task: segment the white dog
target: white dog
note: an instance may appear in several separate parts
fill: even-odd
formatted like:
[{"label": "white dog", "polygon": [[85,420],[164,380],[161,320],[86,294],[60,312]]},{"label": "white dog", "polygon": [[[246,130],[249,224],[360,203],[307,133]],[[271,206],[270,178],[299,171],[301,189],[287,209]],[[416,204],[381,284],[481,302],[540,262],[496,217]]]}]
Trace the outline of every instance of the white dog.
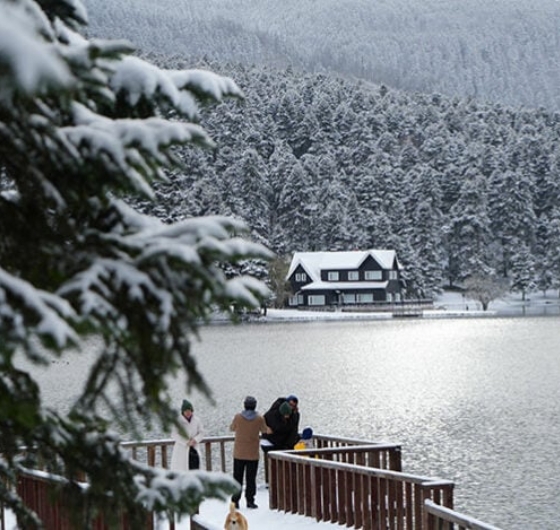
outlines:
[{"label": "white dog", "polygon": [[233,502],[230,505],[230,510],[226,518],[224,526],[224,530],[248,530],[248,524],[247,520],[244,515],[237,511]]}]

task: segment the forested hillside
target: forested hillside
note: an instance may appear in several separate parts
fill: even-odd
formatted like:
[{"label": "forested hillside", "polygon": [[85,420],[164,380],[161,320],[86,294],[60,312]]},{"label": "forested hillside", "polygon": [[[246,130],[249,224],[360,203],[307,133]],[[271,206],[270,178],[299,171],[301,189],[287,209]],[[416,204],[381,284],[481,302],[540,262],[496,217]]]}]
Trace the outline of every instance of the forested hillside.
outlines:
[{"label": "forested hillside", "polygon": [[260,65],[288,66],[308,72],[335,72],[403,90],[474,98],[482,102],[490,101],[510,105],[559,109],[560,60],[560,3],[556,0],[422,0],[292,0],[127,0],[87,0],[93,34],[112,38],[125,37],[144,50]]},{"label": "forested hillside", "polygon": [[[185,150],[182,155],[191,171],[174,175],[169,184],[157,190],[164,197],[165,208],[157,213],[168,221],[194,215],[225,214],[246,219],[255,238],[283,257],[295,251],[395,248],[404,265],[411,295],[429,296],[446,285],[457,285],[469,277],[506,278],[514,291],[560,287],[560,113],[520,110],[498,105],[484,105],[471,100],[450,99],[437,95],[413,95],[369,84],[320,75],[295,75],[293,71],[210,64],[212,70],[233,77],[247,94],[244,103],[229,103],[204,117],[204,124],[220,147],[215,151]],[[191,63],[177,59],[166,63],[169,68]]]}]

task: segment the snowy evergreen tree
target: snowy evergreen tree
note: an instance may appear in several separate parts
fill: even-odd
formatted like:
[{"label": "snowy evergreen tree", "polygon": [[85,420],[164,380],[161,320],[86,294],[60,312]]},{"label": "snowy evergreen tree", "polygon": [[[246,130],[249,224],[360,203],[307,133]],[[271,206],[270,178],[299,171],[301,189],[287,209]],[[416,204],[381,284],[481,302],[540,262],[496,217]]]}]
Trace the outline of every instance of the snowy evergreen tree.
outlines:
[{"label": "snowy evergreen tree", "polygon": [[[162,70],[132,55],[128,43],[85,39],[80,34],[87,16],[79,0],[40,3],[0,1],[0,243],[0,435],[2,450],[0,500],[17,514],[19,528],[33,528],[38,522],[7,483],[15,481],[18,470],[46,461],[52,476],[62,475],[70,479],[61,489],[70,493],[77,519],[76,528],[89,528],[100,509],[110,519],[125,511],[133,528],[142,528],[144,508],[161,512],[193,512],[204,496],[227,497],[236,487],[229,476],[201,474],[196,482],[177,473],[133,463],[119,448],[118,429],[137,434],[145,424],[169,427],[178,417],[167,387],[168,376],[179,371],[187,375],[188,388],[210,393],[191,353],[190,342],[199,325],[215,307],[227,308],[232,304],[258,306],[267,289],[253,278],[226,279],[219,264],[270,256],[264,247],[237,238],[245,229],[241,223],[222,217],[191,219],[168,225],[133,208],[131,198],[154,198],[152,183],[164,177],[163,170],[179,163],[172,146],[185,144],[214,145],[205,130],[191,122],[197,119],[199,103],[242,93],[231,79],[199,70]],[[86,338],[94,334],[103,340],[81,392],[61,413],[44,406],[40,382],[21,366],[21,360],[48,367],[54,360],[87,348]],[[75,476],[86,474],[91,488],[76,487]],[[24,445],[28,450],[22,459],[19,451]],[[174,115],[173,122],[165,117],[169,111]]]},{"label": "snowy evergreen tree", "polygon": [[494,236],[500,242],[501,252],[501,261],[500,268],[503,276],[508,278],[512,257],[519,242],[531,249],[535,241],[536,217],[533,207],[533,186],[525,173],[509,170],[503,173],[495,172],[492,177],[488,195],[489,215],[491,220]]},{"label": "snowy evergreen tree", "polygon": [[526,294],[536,288],[535,275],[535,266],[533,257],[527,245],[520,241],[517,247],[516,245],[512,254],[511,263],[511,291],[522,293],[522,300],[526,300]]},{"label": "snowy evergreen tree", "polygon": [[491,275],[494,271],[489,253],[489,244],[491,236],[490,227],[490,222],[487,212],[485,179],[479,175],[472,175],[462,186],[459,199],[450,211],[447,234],[449,252],[448,259],[448,276],[451,284],[462,281],[467,277]]},{"label": "snowy evergreen tree", "polygon": [[412,220],[412,233],[409,240],[417,255],[414,264],[420,271],[415,283],[419,298],[431,298],[442,292],[443,282],[443,268],[444,256],[443,233],[441,229],[442,221],[441,213],[426,202],[421,202],[417,207]]},{"label": "snowy evergreen tree", "polygon": [[543,266],[550,275],[550,285],[551,287],[559,290],[559,297],[560,295],[560,209],[555,209],[551,214],[548,221],[547,232],[548,250],[546,256],[546,260],[543,265]]}]

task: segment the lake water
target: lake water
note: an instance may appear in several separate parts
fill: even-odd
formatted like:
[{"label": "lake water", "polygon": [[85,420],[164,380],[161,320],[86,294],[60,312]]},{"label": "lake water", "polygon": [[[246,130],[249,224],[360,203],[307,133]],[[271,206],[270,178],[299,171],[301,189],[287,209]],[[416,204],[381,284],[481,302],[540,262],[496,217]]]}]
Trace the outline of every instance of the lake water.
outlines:
[{"label": "lake water", "polygon": [[[403,466],[406,471],[455,481],[455,507],[460,511],[506,530],[560,529],[560,323],[558,317],[470,319],[354,321],[228,325],[205,327],[193,349],[200,367],[214,393],[215,405],[196,394],[189,396],[204,423],[208,435],[227,434],[232,416],[240,410],[244,396],[252,393],[257,399],[263,413],[277,396],[295,393],[300,399],[302,427],[310,426],[318,433],[398,443],[403,445]],[[58,366],[45,395],[61,404],[72,387],[66,383],[63,392],[57,380],[78,370],[70,365]],[[181,377],[171,383],[178,405],[184,396]],[[151,433],[158,437],[166,433]]]}]

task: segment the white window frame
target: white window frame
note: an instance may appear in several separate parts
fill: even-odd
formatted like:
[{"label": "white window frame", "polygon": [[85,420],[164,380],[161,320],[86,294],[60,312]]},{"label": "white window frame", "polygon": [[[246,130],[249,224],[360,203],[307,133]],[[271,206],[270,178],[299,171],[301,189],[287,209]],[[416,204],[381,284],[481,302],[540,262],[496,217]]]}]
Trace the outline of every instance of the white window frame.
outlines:
[{"label": "white window frame", "polygon": [[339,272],[337,271],[330,271],[327,273],[327,277],[328,281],[332,281],[334,282],[339,281]]},{"label": "white window frame", "polygon": [[374,300],[373,293],[362,293],[357,295],[356,299],[358,304],[369,304],[374,302]]},{"label": "white window frame", "polygon": [[343,293],[342,298],[344,304],[356,304],[356,294],[354,293]]},{"label": "white window frame", "polygon": [[324,306],[325,304],[325,295],[309,295],[308,298],[308,305],[311,306]]},{"label": "white window frame", "polygon": [[365,280],[374,281],[378,280],[382,280],[382,271],[380,270],[367,270],[365,271],[364,272],[364,276]]},{"label": "white window frame", "polygon": [[389,280],[397,280],[398,278],[398,274],[396,270],[392,270],[390,271],[389,272]]},{"label": "white window frame", "polygon": [[348,274],[348,280],[351,281],[359,281],[360,275],[359,276],[359,271],[349,271]]},{"label": "white window frame", "polygon": [[306,282],[307,280],[307,274],[304,272],[300,273],[297,273],[295,274],[295,278],[296,282]]}]

